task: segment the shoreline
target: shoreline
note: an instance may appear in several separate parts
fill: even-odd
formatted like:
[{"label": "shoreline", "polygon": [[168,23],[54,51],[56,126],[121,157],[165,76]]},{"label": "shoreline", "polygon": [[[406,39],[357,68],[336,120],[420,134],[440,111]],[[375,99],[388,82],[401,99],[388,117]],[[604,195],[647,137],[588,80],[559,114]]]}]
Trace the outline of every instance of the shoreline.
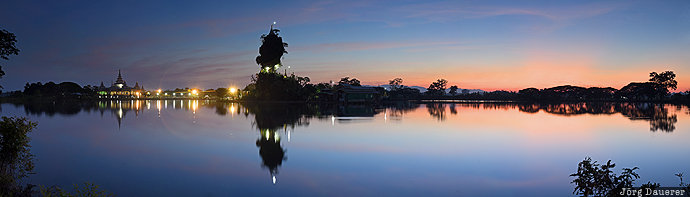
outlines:
[{"label": "shoreline", "polygon": [[294,104],[333,104],[346,105],[351,104],[362,105],[375,105],[392,103],[409,102],[422,104],[433,103],[518,103],[522,104],[537,103],[644,103],[667,104],[677,104],[681,105],[686,104],[690,104],[689,102],[656,100],[521,100],[499,99],[407,99],[385,100],[378,102],[352,102],[348,103],[338,102],[310,101],[292,100],[279,101],[257,100],[227,100],[217,99],[195,98],[134,98],[112,99],[84,98],[20,98],[2,97],[0,99],[0,103],[12,103],[35,102],[61,102],[106,101],[140,101],[191,100],[207,101],[233,103],[271,103]]}]

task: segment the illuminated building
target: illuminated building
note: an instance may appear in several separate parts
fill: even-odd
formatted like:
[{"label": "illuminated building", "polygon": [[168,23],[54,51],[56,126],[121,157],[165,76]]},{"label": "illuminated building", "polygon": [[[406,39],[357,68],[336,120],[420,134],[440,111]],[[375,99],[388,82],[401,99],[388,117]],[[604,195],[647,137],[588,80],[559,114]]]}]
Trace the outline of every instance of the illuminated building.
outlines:
[{"label": "illuminated building", "polygon": [[120,69],[118,71],[118,75],[115,83],[112,83],[110,87],[104,87],[103,81],[97,89],[97,91],[99,98],[112,99],[137,98],[145,96],[145,91],[143,86],[139,86],[136,82],[134,87],[129,87],[122,77]]}]

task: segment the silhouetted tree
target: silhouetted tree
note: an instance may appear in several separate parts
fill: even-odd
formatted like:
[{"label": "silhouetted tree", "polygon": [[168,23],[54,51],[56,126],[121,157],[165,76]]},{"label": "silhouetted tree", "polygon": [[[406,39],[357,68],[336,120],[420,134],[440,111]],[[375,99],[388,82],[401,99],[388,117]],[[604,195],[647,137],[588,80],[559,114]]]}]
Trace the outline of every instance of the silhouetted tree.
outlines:
[{"label": "silhouetted tree", "polygon": [[354,78],[350,79],[350,77],[344,77],[337,83],[340,85],[344,84],[348,84],[354,86],[361,86],[360,81],[358,79]]},{"label": "silhouetted tree", "polygon": [[677,82],[675,79],[676,76],[673,71],[665,71],[660,74],[659,74],[655,72],[651,72],[649,76],[652,77],[648,80],[651,82],[658,84],[667,89],[671,89],[676,90],[677,88]]},{"label": "silhouetted tree", "polygon": [[394,79],[389,81],[389,84],[391,88],[391,91],[396,91],[402,88],[403,87],[402,82],[403,84],[403,79],[401,78],[396,78]]},{"label": "silhouetted tree", "polygon": [[36,127],[36,123],[31,122],[23,117],[2,117],[0,124],[0,196],[30,196],[30,191],[32,186],[27,185],[26,187],[21,184],[21,180],[26,177],[33,170],[34,166],[33,161],[34,155],[30,153],[30,139],[27,135]]},{"label": "silhouetted tree", "polygon": [[601,165],[587,157],[583,161],[578,164],[578,169],[576,173],[569,175],[577,178],[570,182],[576,185],[575,189],[573,193],[578,195],[589,196],[617,196],[622,190],[622,188],[632,188],[634,181],[641,177],[634,171],[640,168],[636,167],[630,168],[623,168],[621,175],[617,175],[611,170],[616,166],[610,160],[605,164]]},{"label": "silhouetted tree", "polygon": [[528,100],[536,100],[540,98],[540,90],[539,90],[535,88],[528,88],[518,91],[518,93],[521,99]]},{"label": "silhouetted tree", "polygon": [[427,87],[427,94],[432,95],[440,96],[445,94],[446,84],[447,86],[448,81],[444,79],[439,79],[431,84],[430,85],[428,89]]},{"label": "silhouetted tree", "polygon": [[24,95],[34,97],[59,98],[75,98],[80,97],[84,94],[92,93],[93,92],[83,88],[79,85],[73,82],[64,82],[57,84],[53,82],[49,82],[45,84],[42,84],[39,82],[36,83],[26,84],[23,91]]},{"label": "silhouetted tree", "polygon": [[662,85],[652,82],[647,82],[643,83],[631,83],[625,86],[618,91],[617,94],[629,100],[644,100],[642,101],[651,100],[659,100],[668,94],[668,89]]},{"label": "silhouetted tree", "polygon": [[260,55],[256,57],[256,63],[261,66],[261,72],[276,72],[281,65],[281,57],[287,53],[285,47],[288,47],[288,44],[283,42],[282,38],[277,34],[281,31],[277,29],[273,29],[272,25],[268,35],[265,34],[261,36],[262,45],[260,46],[259,51]]},{"label": "silhouetted tree", "polygon": [[[4,29],[0,30],[0,58],[5,60],[9,60],[9,55],[18,55],[20,50],[16,47],[16,41],[17,43],[16,37],[14,34]],[[0,65],[0,78],[2,78],[5,74],[5,73],[2,69],[2,65]],[[1,89],[3,87],[1,86],[0,86]]]},{"label": "silhouetted tree", "polygon": [[457,94],[458,87],[455,85],[451,86],[449,89],[449,93],[454,96],[455,95]]},{"label": "silhouetted tree", "polygon": [[312,97],[316,93],[316,89],[313,85],[308,83],[311,80],[307,77],[300,77],[293,75],[288,76],[277,73],[270,73],[260,72],[252,78],[253,83],[247,85],[244,90],[249,93],[243,97],[243,99],[258,100],[287,101],[305,101]]},{"label": "silhouetted tree", "polygon": [[228,95],[229,91],[227,88],[217,88],[215,91],[215,96],[219,98],[224,98]]}]

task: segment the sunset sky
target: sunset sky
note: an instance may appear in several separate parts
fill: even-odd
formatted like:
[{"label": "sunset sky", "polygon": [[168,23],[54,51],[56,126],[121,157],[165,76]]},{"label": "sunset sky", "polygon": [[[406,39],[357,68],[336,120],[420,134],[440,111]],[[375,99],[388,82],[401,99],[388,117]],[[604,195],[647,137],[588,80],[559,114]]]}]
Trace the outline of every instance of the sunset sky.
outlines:
[{"label": "sunset sky", "polygon": [[0,82],[5,91],[22,89],[26,82],[71,81],[84,85],[111,84],[120,68],[125,79],[132,87],[137,81],[148,89],[184,87],[196,88],[243,87],[260,68],[255,62],[260,44],[260,35],[268,32],[270,24],[275,21],[285,42],[289,44],[283,63],[298,75],[309,76],[314,83],[338,79],[345,76],[355,77],[368,85],[380,85],[395,77],[403,77],[405,85],[425,86],[440,77],[461,88],[492,90],[517,90],[528,87],[545,88],[560,85],[621,87],[632,81],[647,81],[649,72],[672,70],[678,75],[678,91],[690,90],[690,1],[481,1],[197,1],[182,2],[170,1],[5,1],[0,8],[0,28],[17,34],[20,56],[11,56],[9,61],[0,60],[3,69],[7,74]]}]

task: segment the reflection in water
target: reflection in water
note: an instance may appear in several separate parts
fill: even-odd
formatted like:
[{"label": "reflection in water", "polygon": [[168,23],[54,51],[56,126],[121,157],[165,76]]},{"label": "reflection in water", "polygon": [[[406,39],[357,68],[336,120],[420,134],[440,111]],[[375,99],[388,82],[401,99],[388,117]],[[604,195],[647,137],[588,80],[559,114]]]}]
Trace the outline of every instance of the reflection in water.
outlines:
[{"label": "reflection in water", "polygon": [[[381,106],[355,105],[317,105],[301,104],[233,103],[193,100],[128,100],[124,101],[68,102],[39,102],[14,105],[23,107],[25,114],[39,116],[52,116],[56,115],[69,116],[82,112],[106,114],[110,112],[117,121],[118,126],[122,124],[125,116],[134,112],[135,119],[141,114],[154,109],[160,118],[163,110],[172,109],[189,111],[196,121],[198,110],[206,108],[221,116],[246,116],[253,115],[253,120],[251,124],[255,127],[258,135],[256,143],[262,162],[262,167],[268,169],[272,182],[276,185],[279,168],[287,158],[286,141],[280,141],[283,135],[290,142],[291,134],[299,126],[309,126],[311,120],[329,121],[331,124],[351,122],[357,120],[369,120],[381,112],[384,121],[400,119],[406,114],[421,108],[420,104],[408,102],[392,103]],[[457,115],[458,111],[469,108],[489,110],[518,110],[524,113],[537,113],[541,112],[563,116],[571,116],[584,114],[621,115],[633,121],[648,121],[650,126],[650,131],[660,131],[673,132],[678,118],[674,111],[669,111],[670,105],[643,103],[585,103],[551,104],[517,103],[429,103],[424,104],[429,116],[439,121],[444,121],[451,116]],[[677,106],[679,111],[685,106]]]},{"label": "reflection in water", "polygon": [[260,138],[256,142],[256,146],[259,147],[259,153],[263,161],[263,167],[268,168],[274,185],[276,182],[276,175],[278,172],[278,166],[282,165],[282,161],[287,160],[285,153],[286,150],[282,147],[279,134],[274,130],[265,129],[260,131]]},{"label": "reflection in water", "polygon": [[[429,103],[425,105],[430,115],[435,118],[439,121],[444,121],[446,118],[445,111],[445,107],[446,107],[444,103]],[[452,111],[453,110],[455,110],[453,105]]]},{"label": "reflection in water", "polygon": [[[318,105],[296,104],[255,104],[249,103],[243,104],[193,100],[130,100],[125,101],[71,102],[60,101],[48,102],[36,102],[14,105],[23,107],[26,114],[38,116],[45,115],[49,116],[60,115],[68,116],[76,114],[82,111],[90,112],[100,112],[101,116],[107,111],[114,114],[119,125],[128,113],[134,112],[136,116],[155,105],[159,118],[161,110],[170,108],[191,111],[196,119],[196,111],[200,108],[206,108],[215,109],[215,113],[222,116],[229,115],[255,115],[254,125],[259,129],[279,129],[286,125],[292,127],[296,125],[309,125],[309,120],[314,118],[321,119],[331,119],[334,125],[335,121],[343,122],[353,121],[353,117],[372,117],[379,113],[385,113],[385,118],[394,117],[401,117],[406,113],[416,110],[421,105],[409,102],[392,103],[381,106],[355,105]],[[677,120],[677,115],[669,111],[670,105],[647,103],[610,103],[598,102],[596,103],[497,103],[430,103],[424,104],[430,116],[440,121],[447,120],[446,107],[452,116],[458,113],[457,107],[498,110],[517,110],[527,113],[535,113],[542,111],[546,113],[567,116],[586,114],[602,114],[607,115],[620,114],[634,121],[640,120],[650,122],[650,131],[663,131],[670,132],[674,131]]]},{"label": "reflection in water", "polygon": [[671,132],[675,130],[675,124],[677,121],[677,115],[670,113],[668,109],[662,104],[642,103],[577,103],[573,104],[533,104],[519,105],[519,110],[528,113],[535,113],[541,110],[547,113],[569,116],[569,115],[592,114],[614,114],[619,113],[631,120],[640,120],[649,121],[650,125],[650,131],[655,131],[659,130],[667,132]]}]

